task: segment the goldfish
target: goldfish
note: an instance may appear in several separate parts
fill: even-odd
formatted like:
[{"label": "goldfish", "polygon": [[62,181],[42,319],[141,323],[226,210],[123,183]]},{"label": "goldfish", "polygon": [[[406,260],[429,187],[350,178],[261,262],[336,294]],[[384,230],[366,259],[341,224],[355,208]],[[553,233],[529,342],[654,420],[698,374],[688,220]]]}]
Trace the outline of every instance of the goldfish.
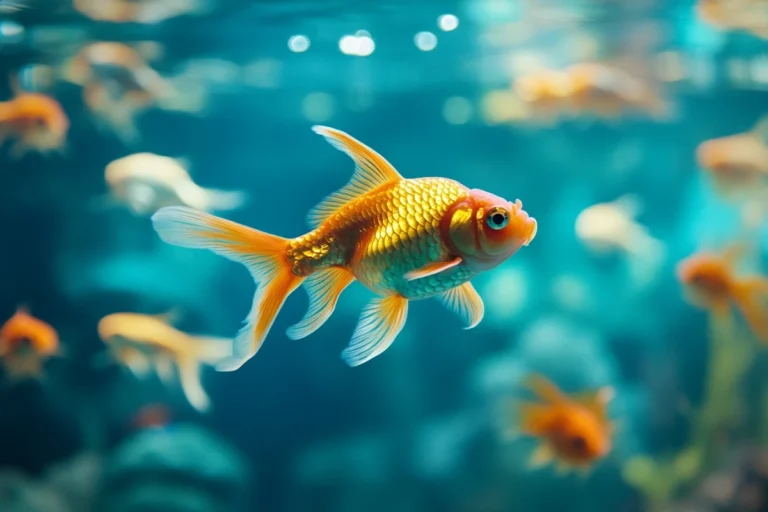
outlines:
[{"label": "goldfish", "polygon": [[32,149],[44,154],[54,151],[64,152],[66,148],[66,139],[69,128],[69,120],[59,102],[44,93],[23,92],[16,81],[11,83],[14,96],[11,100],[0,102],[0,145],[6,138],[11,137],[16,139],[10,155],[15,158],[20,158]]},{"label": "goldfish", "polygon": [[148,215],[165,206],[184,205],[205,211],[238,209],[246,201],[246,194],[238,191],[226,191],[202,188],[194,182],[186,169],[189,165],[185,160],[172,158],[151,153],[137,153],[115,160],[106,166],[105,179],[110,191],[109,201],[115,201],[127,205],[135,215]]},{"label": "goldfish", "polygon": [[595,204],[583,210],[576,218],[575,231],[577,238],[590,250],[596,253],[618,252],[629,256],[630,270],[635,278],[642,281],[651,276],[666,253],[665,245],[649,233],[648,229],[636,220],[643,210],[643,202],[635,194],[624,194],[613,201]]},{"label": "goldfish", "polygon": [[47,359],[61,354],[58,335],[55,329],[45,322],[32,316],[24,306],[18,308],[14,315],[0,328],[0,357],[7,376],[14,380],[28,378],[41,379],[43,374],[43,364]]},{"label": "goldfish", "polygon": [[726,319],[730,317],[732,303],[740,311],[751,330],[762,341],[768,344],[768,277],[758,276],[739,277],[734,269],[745,248],[741,245],[732,245],[721,253],[707,252],[700,252],[685,259],[678,264],[677,271],[678,280],[683,284],[686,299],[690,304],[710,312],[718,319]]},{"label": "goldfish", "polygon": [[768,123],[768,116],[764,116],[748,131],[733,135],[708,140],[701,143],[696,150],[696,157],[698,165],[712,176],[716,190],[722,197],[741,200],[752,198],[761,194],[768,200],[765,195],[768,190]]},{"label": "goldfish", "polygon": [[614,119],[619,117],[624,110],[633,109],[647,112],[654,116],[662,116],[667,114],[668,106],[646,82],[630,74],[617,65],[584,62],[558,71],[545,69],[521,76],[515,80],[513,87],[515,94],[529,106],[535,108],[537,117],[553,122],[562,116],[590,114],[602,119]]},{"label": "goldfish", "polygon": [[166,79],[150,66],[148,61],[159,58],[163,52],[163,46],[153,42],[141,42],[131,45],[115,42],[94,42],[86,45],[62,66],[60,74],[68,81],[82,86],[84,103],[100,122],[119,136],[124,142],[133,143],[140,139],[135,120],[144,112],[154,107],[166,110],[193,112],[201,111],[203,99],[199,91],[191,90],[185,84],[177,85],[174,79]]},{"label": "goldfish", "polygon": [[604,387],[572,397],[567,396],[553,382],[540,375],[532,375],[527,383],[531,390],[540,398],[541,402],[523,402],[519,408],[521,434],[537,438],[541,441],[529,460],[529,467],[538,467],[554,462],[561,472],[577,470],[586,475],[597,461],[606,457],[611,450],[614,425],[608,418],[607,407],[614,394],[612,387]]},{"label": "goldfish", "polygon": [[232,341],[228,339],[189,335],[178,330],[171,325],[174,318],[173,312],[160,315],[146,315],[134,313],[115,313],[106,316],[99,321],[98,326],[99,337],[108,345],[110,356],[140,378],[152,371],[165,383],[171,382],[173,367],[177,369],[182,389],[189,403],[197,410],[203,412],[210,408],[210,399],[201,384],[200,375],[201,364],[213,365],[223,359],[231,356]]},{"label": "goldfish", "polygon": [[513,203],[488,192],[469,188],[453,180],[441,177],[406,179],[380,154],[342,131],[323,126],[314,126],[312,130],[355,161],[355,172],[347,185],[318,204],[307,216],[313,231],[292,239],[270,234],[187,207],[160,208],[152,217],[154,228],[164,242],[188,248],[207,249],[247,266],[258,287],[246,323],[235,339],[232,359],[217,366],[220,371],[235,371],[258,351],[287,297],[303,283],[310,300],[306,317],[287,331],[289,339],[302,339],[320,328],[329,319],[343,290],[356,280],[377,295],[363,310],[348,346],[341,356],[350,367],[362,364],[386,351],[405,325],[409,301],[434,297],[460,316],[470,329],[480,322],[484,313],[483,301],[469,280],[480,273],[494,268],[534,240],[538,223],[524,211],[520,199]]},{"label": "goldfish", "polygon": [[92,20],[116,22],[120,23],[135,22],[145,24],[156,24],[168,19],[187,14],[198,12],[206,8],[209,3],[205,0],[74,0],[73,6],[78,11]]},{"label": "goldfish", "polygon": [[763,39],[768,39],[768,11],[763,0],[698,0],[695,7],[698,16],[704,21],[721,30],[738,30],[746,32]]}]

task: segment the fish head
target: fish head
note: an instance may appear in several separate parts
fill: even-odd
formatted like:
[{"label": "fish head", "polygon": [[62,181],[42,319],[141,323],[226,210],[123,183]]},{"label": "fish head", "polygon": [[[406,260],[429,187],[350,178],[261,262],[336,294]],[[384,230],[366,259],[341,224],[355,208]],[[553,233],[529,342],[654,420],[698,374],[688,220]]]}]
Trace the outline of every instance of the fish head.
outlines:
[{"label": "fish head", "polygon": [[731,272],[727,261],[715,254],[699,253],[685,259],[679,263],[676,270],[678,279],[685,288],[686,296],[691,302],[705,307],[728,299],[732,286]]},{"label": "fish head", "polygon": [[584,407],[570,407],[562,411],[562,417],[553,433],[551,441],[561,455],[569,461],[587,463],[605,456],[611,450],[611,437],[610,426]]},{"label": "fish head", "polygon": [[492,269],[510,257],[522,247],[529,244],[536,235],[537,222],[523,210],[521,201],[510,202],[500,197],[478,189],[473,189],[466,198],[449,211],[449,224],[448,235],[458,254],[470,269],[477,272]]},{"label": "fish head", "polygon": [[56,100],[43,94],[33,93],[27,93],[17,98],[20,120],[21,130],[26,143],[39,149],[56,149],[64,145],[69,127],[69,120],[61,106]]}]

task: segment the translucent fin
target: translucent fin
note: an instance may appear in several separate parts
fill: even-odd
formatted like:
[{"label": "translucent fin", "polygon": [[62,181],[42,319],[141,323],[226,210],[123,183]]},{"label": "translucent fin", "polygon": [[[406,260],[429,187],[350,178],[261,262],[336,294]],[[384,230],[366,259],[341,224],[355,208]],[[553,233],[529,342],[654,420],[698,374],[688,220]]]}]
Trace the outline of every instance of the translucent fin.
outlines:
[{"label": "translucent fin", "polygon": [[211,365],[215,365],[224,360],[229,359],[232,355],[233,340],[229,338],[225,338],[204,336],[190,336],[189,345],[193,346],[195,358],[199,361]]},{"label": "translucent fin", "polygon": [[591,391],[583,392],[575,395],[575,399],[591,411],[601,420],[606,420],[607,416],[607,405],[612,400],[615,395],[615,391],[613,387],[607,386]]},{"label": "translucent fin", "polygon": [[566,400],[564,396],[557,386],[544,376],[537,374],[533,374],[527,381],[528,386],[538,397],[547,402],[552,404],[564,402]]},{"label": "translucent fin", "polygon": [[387,297],[377,298],[371,301],[363,311],[357,325],[349,345],[342,353],[342,358],[351,366],[358,366],[374,358],[384,352],[392,343],[403,327],[407,318],[408,300],[398,295],[392,295]]},{"label": "translucent fin", "polygon": [[151,367],[149,359],[142,353],[138,350],[133,348],[122,348],[117,355],[117,357],[121,364],[131,372],[136,378],[141,379],[149,375]]},{"label": "translucent fin", "polygon": [[639,195],[630,193],[628,193],[621,196],[614,201],[614,205],[620,209],[630,218],[635,219],[644,212],[644,204]]},{"label": "translucent fin", "polygon": [[538,468],[546,465],[550,463],[554,460],[555,456],[553,451],[549,445],[545,443],[541,443],[532,454],[527,464],[528,468]]},{"label": "translucent fin", "polygon": [[235,210],[243,207],[248,202],[248,193],[241,191],[228,191],[213,189],[204,189],[205,207],[204,209],[210,211],[226,211]]},{"label": "translucent fin", "polygon": [[446,262],[439,262],[429,263],[421,268],[409,272],[404,275],[405,279],[409,281],[418,279],[434,275],[448,270],[459,265],[462,261],[462,257],[458,257]]},{"label": "translucent fin", "polygon": [[734,288],[733,299],[744,318],[750,329],[761,342],[768,343],[768,295],[763,287],[768,286],[765,281],[760,278],[751,278],[738,283]]},{"label": "translucent fin", "polygon": [[313,333],[324,324],[334,311],[339,297],[345,288],[354,281],[354,276],[346,269],[335,267],[318,271],[310,276],[305,280],[304,285],[309,297],[309,306],[305,317],[298,323],[287,330],[287,336],[291,339],[296,340],[301,339]]},{"label": "translucent fin", "polygon": [[170,357],[157,356],[154,361],[155,370],[159,378],[163,384],[168,385],[173,381],[173,361]]},{"label": "translucent fin", "polygon": [[303,278],[293,274],[285,256],[288,239],[262,232],[194,209],[183,207],[165,207],[152,216],[154,228],[165,242],[187,248],[207,249],[245,265],[258,285],[246,323],[235,339],[231,358],[216,364],[219,371],[234,371],[258,351],[285,300],[301,283]]},{"label": "translucent fin", "polygon": [[321,135],[332,145],[352,158],[356,165],[355,172],[348,184],[338,191],[332,194],[312,209],[308,215],[308,222],[312,227],[316,227],[341,208],[365,194],[385,184],[398,181],[403,178],[390,163],[375,151],[364,144],[345,133],[335,129],[323,126],[313,126],[313,131]]},{"label": "translucent fin", "polygon": [[155,319],[161,322],[166,324],[171,325],[179,321],[182,315],[181,308],[177,306],[171,308],[167,311],[159,314],[151,315],[150,316]]},{"label": "translucent fin", "polygon": [[206,412],[211,407],[210,399],[202,386],[200,378],[200,366],[198,362],[191,358],[184,358],[177,362],[182,390],[191,405],[200,412]]},{"label": "translucent fin", "polygon": [[467,325],[466,329],[470,329],[478,325],[484,316],[484,305],[482,299],[469,281],[440,294],[437,297],[447,308],[458,314]]}]

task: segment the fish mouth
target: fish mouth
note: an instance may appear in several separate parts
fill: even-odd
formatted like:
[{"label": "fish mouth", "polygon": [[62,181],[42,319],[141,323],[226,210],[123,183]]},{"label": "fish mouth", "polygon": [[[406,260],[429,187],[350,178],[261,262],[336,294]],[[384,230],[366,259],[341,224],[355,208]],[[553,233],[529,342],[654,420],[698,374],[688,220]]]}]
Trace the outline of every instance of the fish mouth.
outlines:
[{"label": "fish mouth", "polygon": [[528,246],[537,234],[537,222],[534,218],[529,216],[528,213],[523,210],[523,205],[521,199],[516,199],[516,200],[511,207],[513,215],[520,219],[521,230],[523,237],[523,246]]}]

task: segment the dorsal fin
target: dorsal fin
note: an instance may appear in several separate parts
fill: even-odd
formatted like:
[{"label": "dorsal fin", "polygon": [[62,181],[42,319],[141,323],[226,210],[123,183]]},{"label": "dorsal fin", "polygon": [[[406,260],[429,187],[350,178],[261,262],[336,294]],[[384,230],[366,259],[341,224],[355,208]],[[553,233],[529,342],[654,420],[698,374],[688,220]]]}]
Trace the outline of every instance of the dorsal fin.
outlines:
[{"label": "dorsal fin", "polygon": [[551,381],[542,375],[538,374],[533,374],[526,380],[527,387],[536,394],[539,398],[548,403],[553,404],[564,402],[565,398],[559,388]]},{"label": "dorsal fin", "polygon": [[334,147],[350,156],[356,164],[355,173],[349,182],[343,188],[327,197],[310,211],[308,215],[308,221],[311,227],[316,227],[341,208],[368,192],[386,184],[404,179],[389,162],[374,150],[344,132],[326,126],[312,126],[313,131],[321,135]]},{"label": "dorsal fin", "polygon": [[607,408],[608,404],[613,398],[615,394],[615,389],[609,386],[605,386],[596,390],[578,393],[575,397],[577,401],[586,407],[596,415],[599,419],[604,420],[607,418]]},{"label": "dorsal fin", "polygon": [[167,324],[172,325],[178,322],[182,316],[182,312],[180,306],[175,306],[164,312],[152,315],[148,315],[162,322]]}]

